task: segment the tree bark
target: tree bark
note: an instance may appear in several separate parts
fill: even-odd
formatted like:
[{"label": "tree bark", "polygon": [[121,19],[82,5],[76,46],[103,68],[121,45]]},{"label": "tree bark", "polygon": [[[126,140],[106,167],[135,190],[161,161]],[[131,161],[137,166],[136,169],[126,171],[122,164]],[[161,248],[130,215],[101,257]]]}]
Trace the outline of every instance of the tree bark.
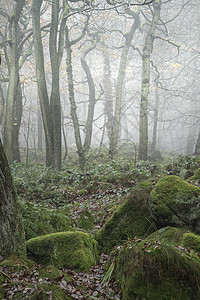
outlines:
[{"label": "tree bark", "polygon": [[18,204],[16,194],[14,190],[12,178],[8,163],[2,144],[0,139],[0,225],[1,223],[0,230],[0,253],[3,257],[7,257],[12,254],[16,255],[25,256],[26,252],[25,247],[25,241],[24,232],[22,227]]},{"label": "tree bark", "polygon": [[44,65],[44,57],[40,25],[40,11],[43,0],[33,0],[32,6],[33,26],[33,32],[34,44],[36,64],[36,71],[38,90],[43,120],[44,129],[45,133],[46,147],[46,167],[53,166],[53,127],[50,108],[49,100],[48,96],[45,76]]},{"label": "tree bark", "polygon": [[156,84],[155,87],[155,101],[154,114],[153,119],[154,117],[153,124],[153,135],[151,147],[151,152],[154,152],[156,148],[157,136],[158,119],[158,113],[159,99],[158,88]]},{"label": "tree bark", "polygon": [[196,155],[200,156],[200,130],[198,136],[197,141],[195,147],[194,155]]},{"label": "tree bark", "polygon": [[154,11],[152,20],[149,29],[147,33],[143,50],[142,63],[143,61],[142,82],[141,98],[140,109],[140,124],[139,141],[139,145],[138,158],[141,160],[147,160],[148,156],[148,97],[149,93],[150,75],[150,58],[153,48],[154,36],[157,24],[158,24],[160,18],[161,2],[160,0],[155,0],[153,3]]},{"label": "tree bark", "polygon": [[12,132],[14,113],[14,105],[15,97],[17,93],[18,75],[18,48],[17,33],[18,23],[22,9],[25,3],[25,0],[18,0],[11,14],[9,22],[10,24],[10,63],[9,78],[9,82],[6,101],[6,112],[4,128],[4,145],[8,160],[10,163],[12,160]]},{"label": "tree bark", "polygon": [[125,40],[125,44],[121,55],[120,66],[118,73],[116,89],[116,99],[114,116],[113,121],[113,126],[111,139],[109,151],[109,155],[112,160],[113,158],[117,152],[117,145],[118,141],[120,124],[121,116],[122,96],[124,79],[126,67],[127,62],[128,54],[134,34],[139,25],[139,13],[135,13],[131,10],[127,10],[127,12],[133,16],[134,20],[134,22],[131,27],[130,31],[125,34],[124,33]]},{"label": "tree bark", "polygon": [[21,123],[22,113],[22,96],[21,85],[18,79],[17,95],[16,93],[16,95],[14,109],[14,116],[12,134],[12,161],[14,161],[21,162],[19,144],[19,132]]},{"label": "tree bark", "polygon": [[5,100],[2,87],[0,82],[0,125],[2,124],[3,116],[4,118],[5,104]]},{"label": "tree bark", "polygon": [[52,75],[52,85],[50,102],[52,119],[53,123],[53,142],[54,162],[54,167],[59,170],[61,169],[61,106],[60,101],[59,78],[59,56],[57,50],[57,42],[58,24],[59,4],[59,0],[52,1],[52,14],[50,31],[49,44],[50,55]]},{"label": "tree bark", "polygon": [[94,111],[96,100],[95,90],[95,86],[90,69],[85,59],[86,55],[95,48],[97,44],[99,41],[99,36],[97,32],[93,35],[92,45],[85,51],[84,52],[83,56],[81,59],[81,64],[83,68],[86,75],[88,85],[89,89],[89,101],[87,117],[86,126],[86,133],[84,145],[84,151],[87,152],[89,151],[91,144],[92,135],[93,123],[94,115]]},{"label": "tree bark", "polygon": [[107,121],[106,122],[106,128],[109,140],[109,143],[111,143],[112,132],[113,122],[113,99],[111,85],[111,77],[110,62],[109,58],[106,48],[103,54],[104,56],[104,73],[103,80],[104,98],[105,99],[104,104],[104,112],[106,116]]},{"label": "tree bark", "polygon": [[66,59],[67,68],[68,84],[69,96],[71,111],[71,115],[73,123],[74,132],[77,150],[79,159],[79,163],[82,168],[84,168],[85,161],[85,157],[84,150],[82,145],[79,122],[76,111],[77,109],[74,93],[73,73],[72,66],[72,52],[71,45],[72,47],[72,42],[70,42],[69,37],[68,29],[66,26],[66,45],[67,61]]}]

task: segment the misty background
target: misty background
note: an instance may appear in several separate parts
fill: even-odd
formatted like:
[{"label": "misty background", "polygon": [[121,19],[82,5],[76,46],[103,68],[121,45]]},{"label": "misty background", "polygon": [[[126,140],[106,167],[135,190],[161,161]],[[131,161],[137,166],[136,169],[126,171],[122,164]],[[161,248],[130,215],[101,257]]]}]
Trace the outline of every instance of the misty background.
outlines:
[{"label": "misty background", "polygon": [[[48,138],[48,131],[53,132],[50,145],[46,153],[46,157],[53,155],[54,159],[45,160],[48,166],[54,164],[59,169],[62,160],[72,150],[78,153],[80,162],[84,159],[84,155],[94,146],[100,152],[105,148],[109,150],[109,154],[112,159],[117,153],[117,149],[125,143],[129,144],[143,161],[157,149],[162,153],[185,154],[198,154],[198,144],[200,113],[199,109],[200,105],[199,96],[200,45],[199,24],[200,8],[197,0],[151,1],[139,1],[135,0],[123,1],[46,1],[0,0],[0,52],[1,56],[0,89],[0,117],[1,135],[9,161],[34,159],[41,162]],[[147,135],[143,129],[141,113],[147,122]],[[142,146],[144,139],[149,147]],[[55,158],[60,150],[61,158]],[[38,35],[42,38],[40,46]],[[147,113],[145,113],[144,102],[147,108]],[[51,116],[49,123],[45,119]],[[62,147],[56,149],[60,142]],[[155,31],[150,32],[155,25]],[[146,151],[148,155],[142,155]]]}]

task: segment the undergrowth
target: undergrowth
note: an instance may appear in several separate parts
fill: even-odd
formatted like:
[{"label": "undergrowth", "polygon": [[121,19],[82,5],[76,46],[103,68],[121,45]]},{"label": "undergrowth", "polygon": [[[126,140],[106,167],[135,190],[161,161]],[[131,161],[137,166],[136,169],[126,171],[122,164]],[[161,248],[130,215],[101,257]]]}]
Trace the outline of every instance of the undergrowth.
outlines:
[{"label": "undergrowth", "polygon": [[92,149],[87,156],[87,161],[84,172],[81,170],[75,157],[68,158],[60,171],[45,167],[44,165],[31,162],[27,163],[13,163],[11,167],[15,186],[18,195],[21,208],[23,222],[27,239],[43,234],[67,230],[72,227],[78,227],[89,230],[93,230],[94,224],[103,224],[117,207],[123,199],[128,188],[143,180],[149,179],[156,176],[160,177],[167,174],[172,174],[183,169],[194,171],[200,166],[200,160],[194,156],[180,156],[170,161],[169,157],[164,162],[136,161],[134,156],[131,157],[119,155],[113,160],[109,160],[105,151],[99,154]]}]

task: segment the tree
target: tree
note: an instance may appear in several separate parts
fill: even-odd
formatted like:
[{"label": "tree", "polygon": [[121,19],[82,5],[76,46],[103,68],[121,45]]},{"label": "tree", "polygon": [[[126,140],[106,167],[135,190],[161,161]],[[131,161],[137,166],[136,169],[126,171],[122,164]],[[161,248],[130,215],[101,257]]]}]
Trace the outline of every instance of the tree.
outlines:
[{"label": "tree", "polygon": [[59,0],[54,1],[52,4],[52,12],[50,32],[49,43],[52,77],[52,84],[50,102],[49,99],[45,75],[44,56],[40,24],[40,12],[43,0],[33,0],[32,8],[33,20],[33,33],[36,62],[36,72],[39,96],[44,126],[46,143],[46,166],[53,166],[59,170],[61,167],[61,107],[60,103],[59,80],[59,71],[63,53],[64,45],[64,33],[65,25],[68,14],[68,4],[64,5],[64,9],[62,17],[59,32],[58,29],[59,4]]},{"label": "tree", "polygon": [[138,27],[140,22],[139,16],[139,12],[135,12],[129,9],[126,9],[126,13],[130,15],[134,20],[134,21],[129,31],[123,34],[123,35],[125,39],[125,43],[121,54],[120,65],[118,73],[116,88],[116,98],[114,115],[113,120],[113,125],[111,138],[110,143],[109,154],[110,158],[113,158],[117,151],[117,145],[118,141],[120,124],[121,116],[122,96],[124,79],[126,66],[127,62],[128,54],[134,34]]},{"label": "tree", "polygon": [[67,27],[66,25],[65,45],[67,57],[66,63],[67,67],[68,87],[70,105],[71,109],[71,114],[73,125],[76,144],[79,159],[79,163],[82,168],[84,167],[85,161],[85,156],[84,149],[82,144],[79,121],[76,110],[77,110],[77,107],[75,99],[74,88],[73,72],[72,63],[72,46],[78,42],[84,37],[87,25],[88,25],[88,17],[87,19],[81,34],[75,39],[70,41],[68,25]]},{"label": "tree", "polygon": [[8,160],[10,163],[12,160],[12,138],[14,115],[14,108],[15,98],[17,93],[18,79],[19,78],[18,73],[19,68],[18,63],[18,23],[20,16],[22,10],[26,0],[18,0],[9,18],[10,22],[9,38],[10,42],[9,41],[10,49],[10,63],[9,82],[6,100],[6,115],[4,129],[4,144],[5,150],[7,154]]},{"label": "tree", "polygon": [[84,151],[87,152],[89,151],[91,143],[93,124],[94,114],[95,102],[96,104],[95,87],[94,80],[93,80],[91,72],[86,60],[86,55],[95,48],[100,39],[99,34],[98,32],[92,33],[88,32],[89,36],[92,36],[92,40],[90,40],[90,41],[92,45],[84,51],[84,53],[81,59],[81,64],[83,68],[86,75],[89,91],[89,101],[87,118],[85,132],[86,134],[84,144]]},{"label": "tree", "polygon": [[[21,124],[22,110],[22,95],[20,77],[19,72],[27,58],[32,54],[32,41],[28,42],[31,35],[31,29],[28,28],[30,17],[29,5],[24,3],[23,7],[19,2],[17,7],[16,3],[10,14],[8,7],[0,9],[0,16],[2,19],[0,31],[0,35],[2,39],[0,46],[3,50],[3,57],[2,61],[4,66],[4,71],[0,80],[2,83],[8,82],[7,100],[2,103],[6,107],[4,135],[5,146],[7,149],[8,157],[9,161],[21,161],[19,147],[19,133]],[[3,93],[0,92],[1,97],[3,100]],[[15,15],[15,21],[12,19]],[[4,113],[2,109],[2,118]],[[4,84],[4,89],[7,89]],[[19,20],[17,22],[16,16]]]},{"label": "tree", "polygon": [[0,225],[1,223],[0,230],[0,255],[4,256],[8,256],[12,254],[19,255],[25,255],[26,252],[25,247],[25,240],[24,233],[21,222],[18,203],[17,204],[17,199],[13,184],[12,178],[7,159],[4,151],[3,146],[0,139]]},{"label": "tree", "polygon": [[113,117],[113,99],[111,81],[111,75],[110,62],[110,58],[108,54],[108,49],[106,49],[105,44],[106,43],[102,43],[103,47],[103,51],[104,67],[103,85],[104,95],[104,105],[105,121],[106,123],[105,124],[109,141],[110,144],[111,142],[112,135]]},{"label": "tree", "polygon": [[148,31],[146,37],[143,49],[142,61],[143,65],[142,78],[141,101],[140,104],[140,121],[139,144],[139,150],[138,155],[139,159],[143,160],[147,160],[148,156],[148,99],[150,80],[150,58],[153,48],[154,36],[156,29],[156,27],[158,23],[160,18],[161,2],[160,0],[156,0],[153,2],[153,6],[154,10],[152,20]]},{"label": "tree", "polygon": [[156,150],[157,136],[158,119],[158,112],[159,104],[159,100],[158,85],[156,81],[155,86],[155,102],[154,107],[153,124],[153,131],[152,138],[151,149],[150,149],[152,153]]}]

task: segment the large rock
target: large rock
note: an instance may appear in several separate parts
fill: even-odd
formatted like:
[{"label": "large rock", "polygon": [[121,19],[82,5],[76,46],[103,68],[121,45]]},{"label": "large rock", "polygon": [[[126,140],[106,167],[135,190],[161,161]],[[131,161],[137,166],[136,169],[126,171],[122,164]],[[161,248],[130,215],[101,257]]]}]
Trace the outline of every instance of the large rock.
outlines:
[{"label": "large rock", "polygon": [[153,225],[153,221],[148,207],[149,195],[152,188],[152,184],[149,180],[141,183],[132,188],[127,198],[119,208],[115,211],[111,217],[105,224],[97,233],[95,237],[98,242],[101,251],[107,253],[112,250],[114,246],[118,245],[131,238],[136,236],[139,237],[144,237],[148,235],[155,230]]},{"label": "large rock", "polygon": [[192,183],[197,183],[195,182],[199,183],[200,179],[200,168],[198,169],[197,170],[194,175],[188,178],[187,181],[191,182]]},{"label": "large rock", "polygon": [[69,232],[64,232],[54,233],[34,238],[28,240],[26,244],[28,253],[34,261],[44,264],[51,264],[57,267],[69,267],[77,271],[84,271],[89,269],[93,265],[97,264],[99,261],[99,257],[97,249],[97,243],[91,235],[86,233],[76,231],[72,232],[68,231]]},{"label": "large rock", "polygon": [[181,178],[177,176],[166,176],[158,181],[150,195],[150,208],[157,222],[159,227],[163,227],[168,225],[178,227],[185,227],[195,232],[196,233],[200,233],[200,188],[188,183]]},{"label": "large rock", "polygon": [[159,241],[176,246],[181,247],[183,247],[189,251],[193,249],[196,253],[200,253],[200,235],[198,235],[194,234],[187,230],[182,228],[177,228],[168,226],[163,228],[162,228],[148,236],[148,240],[152,242],[153,241]]},{"label": "large rock", "polygon": [[[121,289],[123,300],[140,300],[144,299],[149,300],[164,300],[168,299],[173,300],[183,300],[200,299],[200,292],[199,288],[200,284],[200,261],[199,254],[188,248],[183,247],[182,243],[185,237],[191,233],[185,232],[181,229],[173,228],[166,228],[157,232],[146,239],[141,241],[137,240],[128,242],[122,246],[117,248],[110,258],[112,258],[112,262],[111,266],[115,266],[113,275]],[[191,234],[195,240],[195,238],[199,239],[199,235],[195,237]]]}]

